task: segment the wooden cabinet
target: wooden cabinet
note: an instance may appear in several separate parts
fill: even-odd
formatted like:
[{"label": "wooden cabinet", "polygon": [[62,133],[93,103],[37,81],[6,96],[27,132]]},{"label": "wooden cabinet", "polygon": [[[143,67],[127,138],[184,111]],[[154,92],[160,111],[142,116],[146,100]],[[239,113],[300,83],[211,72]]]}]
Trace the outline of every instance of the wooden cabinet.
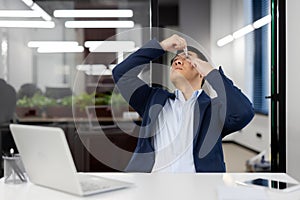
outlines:
[{"label": "wooden cabinet", "polygon": [[[123,171],[118,169],[124,169],[127,165],[131,157],[131,153],[129,152],[133,152],[136,146],[137,138],[129,135],[122,130],[118,128],[112,128],[108,129],[105,129],[104,132],[95,130],[77,130],[73,131],[69,130],[68,140],[69,142],[71,151],[75,161],[76,166],[78,171],[85,172],[110,172]],[[126,157],[120,153],[122,151],[127,151],[128,153]],[[110,164],[111,163],[118,167],[111,167]],[[114,150],[118,148],[118,151]]]}]

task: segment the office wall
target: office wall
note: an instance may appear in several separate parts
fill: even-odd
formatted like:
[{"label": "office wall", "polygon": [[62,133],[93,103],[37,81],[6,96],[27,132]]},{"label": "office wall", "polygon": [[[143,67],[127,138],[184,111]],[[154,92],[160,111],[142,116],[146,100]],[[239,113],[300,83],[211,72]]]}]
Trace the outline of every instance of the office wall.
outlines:
[{"label": "office wall", "polygon": [[[32,80],[31,66],[32,66],[32,58],[30,49],[26,47],[25,41],[27,40],[30,35],[30,31],[28,29],[6,28],[1,28],[0,31],[1,52],[0,73],[0,78],[6,79],[8,83],[13,85],[13,86],[18,88],[23,82],[27,82]],[[0,0],[0,9],[16,9],[14,10],[23,9],[27,9],[26,5],[22,2],[16,1],[12,1]],[[6,52],[7,56],[2,55]],[[20,76],[16,76],[17,73]]]},{"label": "office wall", "polygon": [[299,89],[300,81],[299,77],[300,71],[299,63],[300,31],[299,23],[300,15],[300,0],[287,0],[287,7],[286,11],[287,15],[287,26],[286,30],[287,36],[286,42],[287,42],[287,99],[287,161],[287,172],[292,176],[300,181],[300,151],[299,146],[300,138],[299,115],[300,111],[299,104],[299,96],[300,98]]},{"label": "office wall", "polygon": [[[36,83],[40,88],[44,90],[46,86],[72,86],[74,81],[73,77],[76,72],[75,68],[77,64],[81,64],[83,60],[82,56],[78,59],[78,54],[43,54],[37,53],[35,49],[27,47],[27,42],[34,40],[72,40],[78,41],[77,36],[81,32],[74,29],[65,29],[63,23],[59,21],[55,21],[57,26],[53,29],[13,28],[1,28],[0,33],[0,41],[3,45],[3,41],[7,40],[8,54],[7,58],[1,55],[0,70],[0,78],[5,78],[17,91],[23,83]],[[0,0],[0,9],[28,10],[29,9],[22,1],[12,0],[13,1]],[[79,77],[83,84],[83,77]],[[38,18],[34,20],[43,20]]]},{"label": "office wall", "polygon": [[237,85],[244,91],[248,82],[245,79],[245,38],[243,37],[232,42],[222,47],[217,47],[217,41],[225,36],[232,33],[245,25],[244,10],[244,5],[243,1],[239,0],[212,0],[211,3],[211,51],[212,59],[216,67],[221,66],[227,75],[233,79],[236,85]]},{"label": "office wall", "polygon": [[[210,26],[210,0],[178,0],[179,16],[179,26],[172,26],[164,27],[185,34],[199,43],[205,50],[208,55],[211,56],[210,31],[211,31]],[[169,78],[169,70],[165,68],[162,72],[162,78],[163,76],[162,84],[167,87],[171,90],[175,89]],[[163,39],[170,36],[170,31],[166,31],[162,33]]]},{"label": "office wall", "polygon": [[[253,57],[250,52],[245,50],[246,45],[251,45],[251,33],[244,37],[242,37],[222,47],[217,47],[217,41],[223,37],[253,22],[247,20],[245,16],[251,15],[251,11],[249,5],[250,1],[246,0],[211,0],[211,29],[210,33],[211,49],[211,53],[212,59],[216,67],[221,66],[227,76],[231,78],[236,85],[247,95],[249,99],[252,99],[253,93],[251,85],[253,81],[253,72],[251,67],[251,60]],[[270,121],[268,116],[264,115],[256,115],[250,124],[241,131],[235,133],[225,138],[225,140],[234,141],[252,149],[258,151],[269,150],[270,144]]]},{"label": "office wall", "polygon": [[[247,15],[251,15],[251,10],[249,5],[250,1],[248,0],[221,0],[201,1],[195,1],[191,0],[187,1],[181,0],[179,3],[180,25],[177,30],[193,37],[206,49],[211,57],[215,67],[222,66],[223,69],[226,75],[231,78],[238,87],[251,99],[253,95],[252,83],[253,77],[253,68],[247,66],[252,65],[253,55],[245,50],[245,45],[251,45],[251,37],[253,40],[253,35],[249,34],[245,37],[239,39],[222,47],[217,47],[217,41],[221,38],[252,22],[247,20],[244,16]],[[258,151],[269,150],[270,144],[270,121],[269,116],[263,115],[256,115],[251,123],[244,129],[225,138],[224,140],[234,141],[252,149]],[[174,89],[168,78],[168,72],[164,71],[163,77],[167,77],[162,82],[171,89]],[[210,21],[206,19],[210,17]],[[197,26],[197,24],[201,24],[201,26]],[[175,27],[169,27],[173,29]],[[207,42],[209,43],[207,48]]]},{"label": "office wall", "polygon": [[[76,65],[82,63],[83,59],[79,60],[76,64],[76,57],[82,53],[37,53],[35,48],[32,51],[34,63],[33,64],[34,69],[33,74],[36,74],[37,80],[37,84],[44,90],[48,86],[54,87],[65,86],[71,86],[70,74],[76,69]],[[75,29],[65,29],[63,23],[58,20],[54,20],[56,25],[55,29],[32,29],[32,35],[31,40],[36,40],[41,41],[45,40],[52,41],[78,41],[76,34]]]},{"label": "office wall", "polygon": [[210,0],[179,0],[179,31],[189,36],[201,44],[207,52],[208,53],[210,54],[210,18]]},{"label": "office wall", "polygon": [[33,64],[32,53],[31,49],[27,47],[27,45],[26,41],[28,41],[30,37],[30,30],[13,28],[9,28],[11,29],[7,29],[8,37],[8,83],[10,83],[17,91],[23,83],[31,83],[33,79],[33,72],[32,74],[33,68],[32,69]]}]

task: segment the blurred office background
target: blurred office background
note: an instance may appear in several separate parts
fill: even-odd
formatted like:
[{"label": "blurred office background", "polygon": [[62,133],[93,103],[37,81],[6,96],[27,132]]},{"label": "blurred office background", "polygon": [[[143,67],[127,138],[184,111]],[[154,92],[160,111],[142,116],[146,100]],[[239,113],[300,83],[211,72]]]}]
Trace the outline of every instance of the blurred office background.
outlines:
[{"label": "blurred office background", "polygon": [[[137,128],[132,128],[132,123],[139,124],[140,119],[129,120],[127,125],[125,117],[135,112],[128,107],[115,115],[123,124],[125,128],[122,130],[113,122],[110,107],[114,85],[111,75],[112,68],[137,48],[153,37],[162,39],[177,31],[190,37],[201,45],[216,67],[221,66],[225,72],[253,103],[256,113],[251,123],[244,129],[224,139],[224,145],[226,164],[229,171],[248,171],[271,170],[269,165],[259,167],[249,166],[249,160],[259,154],[255,162],[260,162],[263,155],[266,162],[271,160],[271,123],[270,100],[265,98],[271,91],[271,0],[73,0],[63,0],[59,1],[45,0],[34,1],[26,0],[0,0],[0,77],[15,95],[1,95],[1,101],[16,103],[8,112],[12,111],[1,122],[1,151],[6,152],[15,147],[7,126],[11,122],[18,123],[62,127],[66,134],[78,171],[118,171],[100,162],[86,150],[86,144],[79,135],[87,133],[96,135],[96,140],[90,139],[88,145],[101,145],[101,136],[93,125],[93,119],[105,127],[104,134],[115,144],[131,152],[135,148],[136,138],[128,134],[124,134],[124,129],[137,132]],[[286,134],[289,146],[287,153],[288,172],[300,179],[296,164],[299,159],[296,154],[297,128],[292,122],[298,118],[293,113],[296,108],[296,102],[288,100],[298,98],[288,91],[287,98],[289,103],[287,109],[290,114]],[[172,86],[168,80],[168,69],[149,68],[144,70],[142,77],[150,83],[160,83],[171,90]],[[292,89],[297,79],[292,59],[287,72],[289,77],[288,88]],[[287,1],[287,11],[295,12],[293,5],[298,1]],[[84,13],[75,14],[63,10],[89,10]],[[125,165],[129,158],[120,158],[111,156]],[[292,48],[295,36],[291,35],[287,43]],[[88,115],[91,105],[97,116]],[[160,62],[167,63],[169,58],[165,56]],[[114,99],[122,101],[116,92]],[[153,27],[165,28],[157,31]],[[90,12],[95,9],[103,11]],[[295,22],[291,18],[290,25]],[[110,40],[105,44],[100,42]]]}]

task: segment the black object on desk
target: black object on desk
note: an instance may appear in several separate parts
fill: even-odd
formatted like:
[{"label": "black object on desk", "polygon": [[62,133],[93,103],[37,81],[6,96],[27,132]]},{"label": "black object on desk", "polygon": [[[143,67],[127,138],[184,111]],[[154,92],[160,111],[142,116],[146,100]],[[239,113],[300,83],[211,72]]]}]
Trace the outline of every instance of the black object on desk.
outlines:
[{"label": "black object on desk", "polygon": [[[14,145],[14,143],[8,127],[9,122],[14,119],[13,118],[16,106],[16,101],[17,97],[15,89],[10,85],[6,83],[7,82],[2,79],[0,79],[0,91],[1,95],[0,102],[0,150],[1,153],[5,147],[9,145]],[[2,165],[0,165],[0,177],[4,176],[3,175],[3,170]],[[1,164],[2,164],[2,159],[0,163]]]}]

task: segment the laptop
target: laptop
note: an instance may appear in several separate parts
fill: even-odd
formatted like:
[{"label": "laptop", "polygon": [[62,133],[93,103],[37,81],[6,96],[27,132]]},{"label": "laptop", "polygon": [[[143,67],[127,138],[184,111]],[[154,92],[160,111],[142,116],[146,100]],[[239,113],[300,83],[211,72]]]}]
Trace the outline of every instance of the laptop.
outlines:
[{"label": "laptop", "polygon": [[10,129],[24,165],[28,177],[32,183],[42,186],[58,190],[80,196],[85,196],[119,189],[129,187],[132,185],[131,183],[94,176],[81,173],[77,173],[75,165],[63,130],[57,127],[47,127],[26,125],[10,124]]}]

